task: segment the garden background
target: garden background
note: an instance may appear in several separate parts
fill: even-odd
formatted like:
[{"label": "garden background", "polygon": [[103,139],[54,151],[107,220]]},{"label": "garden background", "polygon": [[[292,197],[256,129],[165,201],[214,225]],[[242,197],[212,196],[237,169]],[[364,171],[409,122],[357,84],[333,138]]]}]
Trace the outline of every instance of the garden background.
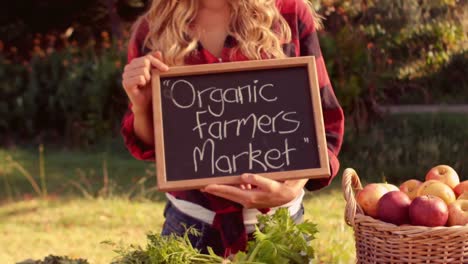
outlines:
[{"label": "garden background", "polygon": [[[148,0],[36,0],[8,2],[0,14],[0,263],[13,263],[28,259],[40,259],[50,254],[86,258],[92,263],[109,263],[116,255],[109,246],[100,243],[109,240],[127,245],[134,243],[144,245],[146,232],[159,232],[162,222],[163,195],[155,190],[154,164],[134,160],[125,149],[119,134],[120,121],[128,103],[121,85],[121,73],[126,61],[126,43],[131,22],[148,7]],[[333,86],[346,114],[346,134],[340,158],[341,169],[332,186],[306,196],[306,219],[318,224],[319,233],[313,244],[318,263],[352,263],[354,255],[353,232],[343,221],[344,201],[340,185],[342,169],[349,167],[356,169],[363,182],[389,182],[397,185],[409,178],[422,179],[429,169],[438,164],[448,164],[458,172],[462,180],[468,178],[468,0],[323,0],[312,2],[323,18],[323,28],[319,33],[321,46]]]}]

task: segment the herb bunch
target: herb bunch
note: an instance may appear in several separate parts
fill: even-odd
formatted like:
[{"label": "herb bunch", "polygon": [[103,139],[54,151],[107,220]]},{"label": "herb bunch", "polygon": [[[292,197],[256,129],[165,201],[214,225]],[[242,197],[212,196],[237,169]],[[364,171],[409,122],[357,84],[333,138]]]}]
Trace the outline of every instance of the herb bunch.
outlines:
[{"label": "herb bunch", "polygon": [[211,248],[207,248],[209,254],[204,254],[192,246],[189,239],[189,235],[200,235],[196,229],[192,228],[188,228],[182,237],[174,235],[166,236],[152,233],[147,235],[148,243],[144,250],[140,247],[132,246],[114,251],[118,254],[117,260],[111,264],[299,264],[308,263],[314,258],[314,251],[310,243],[314,239],[317,232],[316,225],[306,220],[300,224],[296,224],[290,217],[287,209],[281,208],[276,211],[273,215],[262,215],[258,217],[259,222],[254,233],[254,240],[249,242],[245,252],[241,251],[233,255],[226,259],[216,255]]},{"label": "herb bunch", "polygon": [[234,257],[232,263],[254,263],[283,264],[298,264],[309,263],[314,256],[314,251],[311,245],[311,240],[315,239],[315,235],[318,231],[316,225],[306,220],[300,224],[296,224],[289,215],[288,210],[283,207],[275,212],[272,216],[268,215],[261,215],[257,217],[259,222],[254,233],[254,240],[249,242],[247,248],[247,252],[238,252]]},{"label": "herb bunch", "polygon": [[192,246],[189,239],[190,235],[198,236],[200,235],[199,231],[191,227],[185,231],[184,236],[177,236],[173,234],[167,236],[151,233],[147,235],[147,245],[145,250],[139,247],[132,246],[128,249],[122,248],[114,251],[120,255],[120,258],[111,264],[183,264],[181,263],[188,264],[193,263],[202,264],[221,263],[223,262],[223,258],[217,255],[208,247],[209,254],[200,253],[200,251]]}]

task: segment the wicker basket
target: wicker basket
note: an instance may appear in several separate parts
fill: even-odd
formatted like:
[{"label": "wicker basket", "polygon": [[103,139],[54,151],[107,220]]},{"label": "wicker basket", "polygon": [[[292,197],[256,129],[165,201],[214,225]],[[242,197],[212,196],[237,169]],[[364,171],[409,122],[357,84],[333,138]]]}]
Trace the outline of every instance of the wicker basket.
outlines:
[{"label": "wicker basket", "polygon": [[356,250],[357,263],[413,263],[417,264],[426,263],[451,263],[468,264],[468,225],[463,226],[441,227],[405,226],[398,226],[380,221],[369,216],[364,215],[363,211],[357,203],[355,197],[355,193],[362,188],[359,178],[355,170],[348,168],[343,172],[342,187],[346,202],[345,217],[346,223],[354,229]]}]

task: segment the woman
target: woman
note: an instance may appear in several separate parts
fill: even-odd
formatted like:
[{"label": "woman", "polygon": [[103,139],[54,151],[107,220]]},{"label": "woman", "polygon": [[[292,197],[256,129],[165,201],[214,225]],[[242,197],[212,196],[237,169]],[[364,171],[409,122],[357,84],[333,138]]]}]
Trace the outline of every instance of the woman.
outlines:
[{"label": "woman", "polygon": [[135,24],[128,50],[128,62],[123,73],[123,86],[130,100],[129,110],[123,119],[122,131],[127,147],[136,158],[143,160],[155,160],[151,104],[150,69],[154,68],[162,72],[168,71],[170,66],[226,62],[230,61],[255,60],[301,56],[316,56],[316,61],[332,177],[325,180],[291,180],[280,182],[256,175],[246,174],[241,176],[244,183],[240,186],[210,185],[201,190],[181,191],[167,193],[168,202],[164,214],[166,219],[162,232],[163,236],[171,233],[182,234],[185,226],[195,226],[203,235],[190,238],[193,246],[205,251],[207,246],[211,246],[217,254],[229,254],[243,249],[256,221],[256,215],[262,212],[273,211],[278,207],[287,207],[292,217],[297,221],[301,221],[303,214],[302,200],[304,193],[304,187],[309,190],[315,190],[327,186],[337,173],[339,166],[337,156],[342,143],[344,123],[343,112],[333,92],[321,53],[316,32],[316,23],[314,14],[304,0],[153,0],[150,8]]}]

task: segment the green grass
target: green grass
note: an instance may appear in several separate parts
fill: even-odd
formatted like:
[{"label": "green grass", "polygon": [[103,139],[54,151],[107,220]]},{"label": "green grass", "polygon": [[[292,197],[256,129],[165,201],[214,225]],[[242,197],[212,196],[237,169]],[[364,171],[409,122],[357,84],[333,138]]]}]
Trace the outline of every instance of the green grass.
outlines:
[{"label": "green grass", "polygon": [[[30,198],[37,196],[25,176],[4,158],[11,155],[40,185],[39,172],[38,146],[20,147],[13,149],[0,149],[0,235],[0,263],[11,263],[29,258],[39,259],[51,254],[87,258],[92,263],[109,263],[114,254],[109,246],[99,244],[103,240],[120,241],[125,245],[133,243],[145,245],[145,233],[159,231],[162,225],[163,195],[154,191],[155,179],[153,164],[134,160],[118,141],[106,146],[84,151],[71,151],[45,146],[45,175],[49,196],[47,200]],[[377,123],[368,131],[361,132],[347,131],[340,159],[342,168],[331,187],[309,194],[305,198],[306,218],[318,224],[319,233],[313,245],[317,252],[318,263],[353,263],[355,251],[352,229],[345,224],[343,214],[345,205],[340,184],[342,170],[347,167],[355,168],[363,182],[387,181],[396,184],[410,178],[422,179],[429,168],[437,164],[447,163],[457,170],[462,181],[468,179],[468,159],[466,155],[468,148],[468,115],[418,115],[392,115]],[[109,178],[110,184],[103,184],[106,174]],[[102,193],[103,187],[107,187],[108,193]],[[85,199],[87,195],[94,198]]]},{"label": "green grass", "polygon": [[317,224],[319,232],[316,239],[312,244],[317,253],[316,260],[320,263],[332,263],[334,264],[355,263],[355,252],[353,232],[351,227],[347,226],[344,220],[344,214],[345,202],[341,188],[334,186],[341,183],[341,177],[337,177],[336,182],[333,186],[317,192],[311,193],[306,196],[304,204],[306,213],[305,218]]},{"label": "green grass", "polygon": [[0,207],[0,227],[2,238],[0,242],[0,263],[15,263],[27,259],[42,259],[49,254],[60,255],[65,255],[76,258],[86,258],[92,263],[110,263],[114,255],[111,248],[100,243],[105,240],[110,240],[126,244],[133,243],[143,243],[145,239],[145,233],[151,230],[159,230],[163,220],[162,216],[163,202],[132,202],[121,199],[94,199],[90,200],[82,199],[68,201],[62,200],[49,201],[41,200],[34,200],[11,203]]},{"label": "green grass", "polygon": [[[113,258],[117,256],[108,245],[101,244],[102,241],[108,240],[126,245],[134,244],[145,245],[145,234],[149,232],[160,232],[163,221],[162,214],[164,203],[160,201],[145,201],[135,202],[117,198],[115,199],[85,199],[63,200],[33,200],[10,203],[0,207],[0,227],[2,238],[0,242],[0,263],[13,263],[30,258],[35,259],[42,259],[49,254],[70,256],[76,258],[86,258],[91,263],[110,263]],[[337,189],[327,189],[307,196],[305,204],[306,210],[306,218],[318,225],[319,233],[313,244],[317,254],[317,259],[322,263],[352,263],[354,256],[354,243],[352,235],[352,229],[344,224],[343,217],[344,202],[341,191]]]},{"label": "green grass", "polygon": [[[152,191],[152,198],[160,198],[162,194],[154,192],[156,181],[154,169],[154,163],[135,160],[123,146],[120,140],[115,140],[109,147],[101,146],[86,151],[61,149],[46,146],[44,151],[45,179],[48,191],[52,196],[69,197],[78,196],[83,198],[84,192],[92,196],[98,196],[105,186],[108,190],[108,196],[137,195],[143,195],[149,199],[149,194],[144,191]],[[6,156],[10,156],[16,161],[27,171],[30,172],[40,187],[39,170],[39,146],[27,146],[6,150],[0,148],[0,200],[16,200],[25,196],[35,195],[34,189],[23,173],[6,160]],[[106,173],[109,180],[106,186],[104,182]]]}]

